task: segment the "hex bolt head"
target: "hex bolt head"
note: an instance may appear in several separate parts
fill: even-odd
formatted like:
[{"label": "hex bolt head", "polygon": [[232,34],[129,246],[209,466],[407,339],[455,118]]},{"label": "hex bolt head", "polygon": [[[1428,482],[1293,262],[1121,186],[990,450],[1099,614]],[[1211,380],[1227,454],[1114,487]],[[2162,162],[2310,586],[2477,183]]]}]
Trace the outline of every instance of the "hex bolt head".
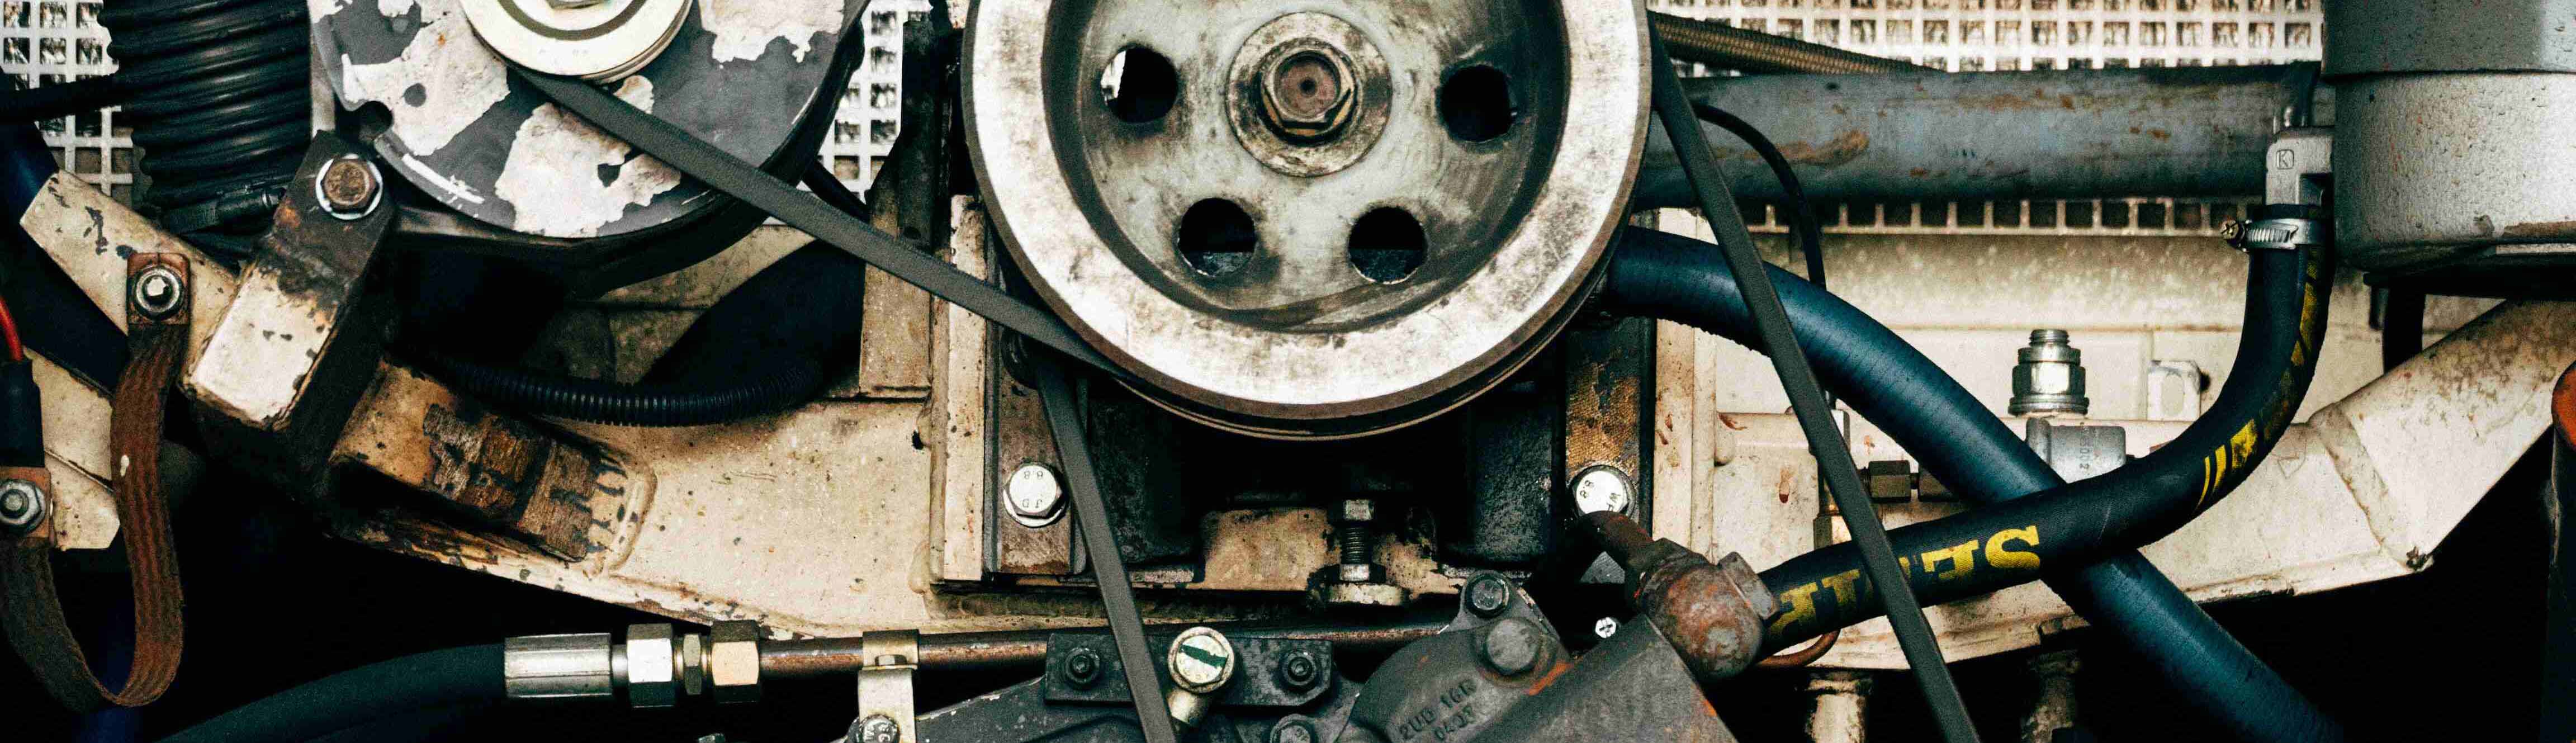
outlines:
[{"label": "hex bolt head", "polygon": [[759,664],[759,642],[762,632],[757,622],[745,620],[726,620],[714,623],[708,633],[707,674],[713,698],[718,703],[727,704],[757,701],[761,694]]},{"label": "hex bolt head", "polygon": [[1317,734],[1312,725],[1304,720],[1286,720],[1279,723],[1272,733],[1271,743],[1317,743]]},{"label": "hex bolt head", "polygon": [[1614,468],[1604,465],[1585,469],[1576,476],[1572,489],[1575,503],[1581,513],[1586,514],[1608,511],[1615,512],[1626,512],[1634,500],[1629,478]]},{"label": "hex bolt head", "polygon": [[327,213],[344,220],[361,218],[374,210],[381,197],[381,179],[375,166],[364,158],[354,155],[344,155],[326,164],[316,180],[316,195]]},{"label": "hex bolt head", "polygon": [[1101,658],[1096,650],[1086,647],[1073,649],[1061,666],[1059,675],[1069,684],[1077,688],[1089,688],[1097,683],[1101,676]]},{"label": "hex bolt head", "polygon": [[1358,82],[1339,50],[1306,42],[1280,56],[1263,71],[1259,82],[1261,111],[1266,121],[1285,139],[1298,142],[1315,142],[1332,138],[1345,128],[1357,106]]},{"label": "hex bolt head", "polygon": [[1593,631],[1597,638],[1607,639],[1616,634],[1621,624],[1614,618],[1608,617],[1603,617],[1595,621]]},{"label": "hex bolt head", "polygon": [[1295,691],[1304,691],[1312,688],[1322,679],[1324,662],[1311,651],[1301,647],[1290,651],[1281,658],[1278,668],[1279,681],[1282,686]]},{"label": "hex bolt head", "polygon": [[47,495],[31,481],[16,479],[0,482],[0,530],[12,535],[21,535],[31,532],[43,519],[49,507]]},{"label": "hex bolt head", "polygon": [[625,673],[628,700],[632,706],[640,708],[673,706],[677,702],[679,666],[677,633],[669,623],[631,624],[627,630],[624,646],[627,660]]},{"label": "hex bolt head", "polygon": [[130,284],[130,300],[134,308],[146,316],[157,319],[171,316],[179,306],[184,297],[184,282],[175,269],[165,265],[156,265],[144,270],[133,278]]},{"label": "hex bolt head", "polygon": [[1512,587],[1510,580],[1497,574],[1485,573],[1477,576],[1469,582],[1464,591],[1463,600],[1469,610],[1478,617],[1491,618],[1499,614],[1509,606]]},{"label": "hex bolt head", "polygon": [[1543,652],[1544,634],[1534,623],[1519,617],[1508,617],[1486,626],[1479,637],[1484,659],[1489,668],[1505,676],[1517,676],[1528,672],[1536,667]]},{"label": "hex bolt head", "polygon": [[1014,520],[1030,528],[1044,527],[1062,518],[1065,501],[1061,480],[1054,470],[1046,465],[1032,462],[1024,464],[1012,473],[1004,489],[1005,506]]},{"label": "hex bolt head", "polygon": [[1331,521],[1335,523],[1366,523],[1375,521],[1375,505],[1372,499],[1344,499],[1337,503],[1331,514]]},{"label": "hex bolt head", "polygon": [[894,719],[882,714],[871,714],[853,726],[850,738],[853,743],[899,743],[901,736],[900,726]]},{"label": "hex bolt head", "polygon": [[1230,680],[1236,666],[1233,646],[1226,637],[1212,628],[1192,627],[1175,638],[1167,650],[1167,666],[1175,684],[1185,691],[1198,694],[1210,694],[1225,686]]}]

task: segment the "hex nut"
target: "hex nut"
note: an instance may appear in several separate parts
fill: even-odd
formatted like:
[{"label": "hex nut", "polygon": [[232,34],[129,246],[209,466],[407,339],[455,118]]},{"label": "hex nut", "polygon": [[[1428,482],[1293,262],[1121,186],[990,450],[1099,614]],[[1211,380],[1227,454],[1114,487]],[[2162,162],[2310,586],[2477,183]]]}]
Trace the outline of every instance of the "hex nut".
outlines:
[{"label": "hex nut", "polygon": [[898,743],[901,739],[901,727],[894,719],[882,714],[874,714],[866,717],[854,726],[850,737],[851,743]]},{"label": "hex nut", "polygon": [[1369,606],[1392,607],[1401,606],[1405,598],[1404,589],[1389,583],[1367,582],[1331,582],[1324,587],[1325,602],[1330,605],[1343,606]]},{"label": "hex nut", "polygon": [[706,694],[706,636],[700,633],[687,633],[680,638],[680,655],[679,680],[684,695],[695,697]]},{"label": "hex nut", "polygon": [[46,493],[31,481],[20,479],[12,479],[0,483],[0,531],[13,535],[22,535],[32,532],[45,518],[50,506]]},{"label": "hex nut", "polygon": [[1272,731],[1271,743],[1317,743],[1317,734],[1311,723],[1301,720],[1282,720]]},{"label": "hex nut", "polygon": [[1299,647],[1290,650],[1282,656],[1277,667],[1278,681],[1282,687],[1299,692],[1314,688],[1324,676],[1330,661],[1307,648]]},{"label": "hex nut", "polygon": [[1499,614],[1510,605],[1512,586],[1510,580],[1494,573],[1483,573],[1471,580],[1463,592],[1463,602],[1471,613],[1479,617],[1491,618]]},{"label": "hex nut", "polygon": [[1619,628],[1620,624],[1615,618],[1603,617],[1596,620],[1593,629],[1595,636],[1602,639],[1607,639],[1615,635]]},{"label": "hex nut", "polygon": [[625,642],[627,695],[631,705],[640,708],[673,706],[677,700],[677,670],[679,662],[675,629],[667,623],[629,625]]},{"label": "hex nut", "polygon": [[707,672],[715,702],[728,704],[756,701],[760,697],[759,642],[761,632],[758,623],[746,620],[717,621],[708,633]]},{"label": "hex nut", "polygon": [[1375,521],[1375,505],[1372,499],[1346,499],[1338,502],[1332,513],[1332,523],[1366,523]]},{"label": "hex nut", "polygon": [[173,315],[185,297],[185,282],[175,269],[167,265],[155,265],[145,269],[131,279],[129,300],[134,309],[151,318],[166,318]]},{"label": "hex nut", "polygon": [[1335,566],[1338,580],[1345,583],[1384,583],[1386,579],[1384,567],[1375,563],[1365,563],[1363,564],[1339,564]]},{"label": "hex nut", "polygon": [[1097,684],[1101,677],[1102,661],[1100,655],[1094,648],[1078,647],[1071,651],[1059,669],[1061,677],[1069,684],[1078,689],[1087,689]]}]

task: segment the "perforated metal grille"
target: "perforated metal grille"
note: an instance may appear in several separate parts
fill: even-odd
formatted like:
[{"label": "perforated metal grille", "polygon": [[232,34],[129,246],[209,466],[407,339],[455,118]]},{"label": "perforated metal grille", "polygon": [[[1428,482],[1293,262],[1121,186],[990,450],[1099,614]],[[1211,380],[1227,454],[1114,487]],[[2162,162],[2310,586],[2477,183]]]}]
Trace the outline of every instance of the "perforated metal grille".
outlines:
[{"label": "perforated metal grille", "polygon": [[[1652,9],[1954,71],[1989,71],[2271,64],[2321,59],[2322,6],[2319,0],[1649,0]],[[1862,204],[1818,204],[1820,218],[1832,232],[1859,233],[2206,235],[2256,200],[2143,198],[2101,200]],[[1768,205],[1746,204],[1757,230],[1776,232],[1786,229]]]},{"label": "perforated metal grille", "polygon": [[900,106],[904,23],[910,18],[914,22],[927,22],[930,0],[875,0],[870,3],[861,27],[865,56],[852,75],[821,152],[822,161],[833,168],[834,174],[854,191],[864,193],[900,131]]},{"label": "perforated metal grille", "polygon": [[[96,21],[102,4],[96,0],[0,0],[0,69],[25,88],[59,84],[114,72],[118,67],[105,53],[108,34]],[[62,167],[105,189],[121,201],[130,201],[135,187],[130,130],[117,124],[117,108],[41,122],[40,129]]]}]

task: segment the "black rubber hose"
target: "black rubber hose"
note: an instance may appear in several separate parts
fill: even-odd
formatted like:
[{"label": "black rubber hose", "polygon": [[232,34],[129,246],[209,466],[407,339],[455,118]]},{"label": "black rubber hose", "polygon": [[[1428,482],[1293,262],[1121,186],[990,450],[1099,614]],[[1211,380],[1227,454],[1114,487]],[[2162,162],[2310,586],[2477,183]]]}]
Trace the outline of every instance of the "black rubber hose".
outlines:
[{"label": "black rubber hose", "polygon": [[1821,247],[1821,224],[1792,165],[1772,141],[1749,123],[1730,113],[1705,103],[1694,102],[1694,111],[1700,119],[1720,126],[1744,141],[1767,165],[1781,185],[1783,194],[1781,205],[1791,220],[1791,227],[1799,243],[1807,270],[1807,280],[1820,288],[1828,287]]},{"label": "black rubber hose", "polygon": [[783,411],[812,399],[828,382],[826,370],[842,368],[855,356],[862,312],[860,287],[867,265],[843,251],[809,244],[763,269],[712,306],[673,345],[639,383],[629,384],[476,362],[444,351],[415,353],[427,369],[485,401],[539,415],[615,425],[658,426],[706,425]]},{"label": "black rubber hose", "polygon": [[[1965,497],[1982,502],[2005,501],[2065,485],[2047,464],[1940,368],[1890,331],[1840,299],[1773,269],[1785,303],[1796,320],[1800,340],[1828,385],[1847,392],[1846,402],[1916,457],[1924,469]],[[2041,577],[2083,617],[2131,643],[2154,662],[2170,684],[2243,740],[2335,740],[2342,736],[2329,719],[2223,630],[2148,562],[2131,550],[2075,572],[2052,572]],[[1603,297],[1616,310],[1658,315],[1705,293],[1707,309],[1731,309],[1733,276],[1699,257],[1706,246],[1693,239],[1632,229],[1622,238]],[[1785,647],[1817,633],[1867,618],[1841,611],[1865,599],[1852,577],[1836,572],[1822,588],[1798,579],[1771,581],[1776,588],[1802,593],[1789,597],[1793,616],[1801,603],[1835,617],[1809,630],[1775,624],[1766,645]],[[1972,569],[1991,573],[2018,566],[2028,545],[2013,539],[1976,545]],[[1702,314],[1687,322],[1762,350],[1738,313]],[[2288,267],[2278,250],[2254,260],[2276,264],[2259,269],[2254,291],[2279,291]],[[2250,343],[2240,348],[2239,367],[2265,378],[2247,353],[2282,358],[2284,345]],[[2151,471],[2125,468],[2086,482],[2097,487],[2124,487]],[[1909,550],[1898,529],[1899,551],[1954,571],[1956,566],[1940,562],[1962,542],[1952,542],[1933,559]],[[1916,571],[1919,592],[1936,602],[1976,593],[1943,593]],[[2228,411],[2245,408],[2224,398],[2204,422],[2218,427]],[[2300,282],[2322,312],[2322,282]],[[2281,326],[2249,319],[2249,326],[2279,339]],[[2281,314],[2291,308],[2258,300],[2250,310]],[[2067,561],[2043,549],[2035,556],[2053,567]],[[2319,336],[2304,338],[2310,361]],[[2322,316],[2298,321],[2323,328]],[[2028,581],[2031,571],[2017,571],[2015,583]],[[2249,469],[2258,456],[2237,466]]]},{"label": "black rubber hose", "polygon": [[505,696],[502,646],[494,644],[436,650],[388,660],[332,675],[279,693],[221,715],[163,739],[162,743],[240,743],[306,740],[365,725],[378,719],[427,709],[501,700]]},{"label": "black rubber hose", "polygon": [[[1891,531],[1899,553],[1925,560],[1908,582],[1929,601],[1943,602],[1982,594],[2039,578],[2043,569],[2082,566],[2159,539],[2223,497],[2243,479],[2285,431],[2309,380],[2322,334],[2330,272],[2319,254],[2266,250],[2252,255],[2245,341],[2216,406],[2165,447],[2113,473],[1964,514]],[[1948,483],[2000,481],[1961,469],[1961,463],[2015,461],[2032,454],[2009,437],[1956,435],[1996,424],[1988,413],[1916,353],[1888,356],[1854,343],[1889,334],[1852,308],[1773,269],[1802,334],[1801,344],[1817,353],[1819,374],[1846,390],[1848,402],[1899,441],[1948,441],[1916,450],[1928,470]],[[1730,337],[1745,336],[1733,279],[1698,253],[1705,244],[1675,236],[1631,229],[1612,265],[1604,296],[1611,307],[1680,321]],[[1788,607],[1770,628],[1765,644],[1776,650],[1874,616],[1874,592],[1858,578],[1858,556],[1847,543],[1796,557],[1763,574]],[[2026,483],[2045,483],[2047,478],[2014,466],[2000,469]],[[1914,416],[1890,414],[1900,408],[1916,411]]]}]

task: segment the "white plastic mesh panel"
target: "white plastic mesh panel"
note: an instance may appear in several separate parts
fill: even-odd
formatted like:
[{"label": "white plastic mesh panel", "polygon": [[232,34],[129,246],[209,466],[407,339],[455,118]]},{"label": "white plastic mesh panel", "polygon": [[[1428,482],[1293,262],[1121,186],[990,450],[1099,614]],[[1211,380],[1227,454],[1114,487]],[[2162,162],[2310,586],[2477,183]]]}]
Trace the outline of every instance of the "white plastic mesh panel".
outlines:
[{"label": "white plastic mesh panel", "polygon": [[[34,88],[102,75],[118,69],[105,53],[108,32],[96,22],[102,4],[97,0],[0,0],[0,72],[10,75],[21,87]],[[45,139],[64,168],[105,189],[120,200],[130,202],[135,186],[130,130],[116,123],[117,108],[47,121],[39,124]]]},{"label": "white plastic mesh panel", "polygon": [[[1989,71],[2271,64],[2321,59],[2321,0],[1648,0],[1651,9],[1954,71]],[[2204,235],[2254,200],[2133,198],[2106,200],[1871,204],[1818,204],[1820,218],[1831,232],[1859,233]],[[1757,219],[1756,230],[1778,232],[1786,229],[1770,207],[1747,204],[1747,215]]]}]

